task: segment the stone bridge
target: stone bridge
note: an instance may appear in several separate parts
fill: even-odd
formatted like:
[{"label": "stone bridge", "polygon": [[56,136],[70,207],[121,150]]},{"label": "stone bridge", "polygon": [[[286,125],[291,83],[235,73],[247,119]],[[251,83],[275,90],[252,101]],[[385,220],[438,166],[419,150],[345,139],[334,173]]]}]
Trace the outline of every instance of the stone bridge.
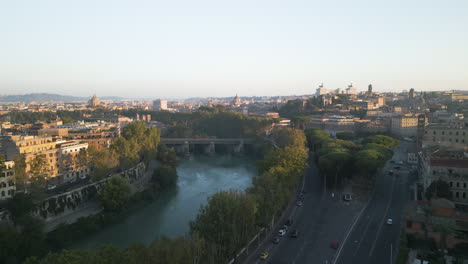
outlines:
[{"label": "stone bridge", "polygon": [[203,147],[205,153],[210,155],[214,155],[216,151],[216,145],[230,145],[234,146],[233,151],[236,153],[240,153],[244,151],[244,144],[253,144],[255,139],[247,138],[161,138],[161,144],[164,144],[168,146],[174,146],[177,152],[181,154],[188,155],[190,154],[191,150],[193,151],[196,145]]}]

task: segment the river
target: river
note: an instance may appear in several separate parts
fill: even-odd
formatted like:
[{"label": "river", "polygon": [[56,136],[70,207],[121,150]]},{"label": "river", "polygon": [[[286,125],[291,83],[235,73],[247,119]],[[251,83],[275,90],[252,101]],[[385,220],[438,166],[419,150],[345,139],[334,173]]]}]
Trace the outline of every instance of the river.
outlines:
[{"label": "river", "polygon": [[123,248],[135,242],[140,242],[147,245],[157,238],[164,236],[171,238],[186,234],[189,230],[189,222],[195,218],[201,205],[206,204],[207,198],[219,191],[231,189],[243,190],[252,185],[252,178],[256,175],[255,160],[249,156],[234,156],[226,155],[209,157],[201,155],[193,155],[188,158],[182,159],[177,168],[178,178],[177,187],[172,190],[164,192],[153,202],[135,211],[121,222],[113,225],[79,242],[76,247],[84,249],[94,249],[104,244],[110,244]]}]

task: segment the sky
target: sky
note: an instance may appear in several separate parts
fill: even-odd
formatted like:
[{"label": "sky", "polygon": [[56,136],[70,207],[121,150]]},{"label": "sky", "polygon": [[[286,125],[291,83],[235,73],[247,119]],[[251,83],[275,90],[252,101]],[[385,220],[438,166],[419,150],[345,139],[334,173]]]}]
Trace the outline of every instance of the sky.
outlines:
[{"label": "sky", "polygon": [[312,94],[321,82],[328,89],[344,88],[350,83],[364,91],[371,82],[375,91],[428,90],[468,90],[468,0],[329,0],[325,1],[307,0],[195,0],[191,1],[171,0],[126,0],[40,0],[0,0],[0,95],[44,92],[81,96],[119,96],[132,98],[179,98],[201,96],[242,96]]}]

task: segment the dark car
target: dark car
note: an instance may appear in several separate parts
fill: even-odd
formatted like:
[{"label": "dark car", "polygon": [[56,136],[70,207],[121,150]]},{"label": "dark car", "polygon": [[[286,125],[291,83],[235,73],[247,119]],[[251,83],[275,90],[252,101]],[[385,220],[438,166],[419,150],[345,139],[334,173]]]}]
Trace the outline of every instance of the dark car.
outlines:
[{"label": "dark car", "polygon": [[338,249],[339,245],[339,243],[335,241],[331,243],[330,246],[330,247],[334,249]]},{"label": "dark car", "polygon": [[293,220],[292,219],[288,219],[286,220],[284,225],[289,226],[291,226],[293,224]]},{"label": "dark car", "polygon": [[399,166],[395,166],[394,169],[399,170],[402,168]]},{"label": "dark car", "polygon": [[299,233],[298,234],[298,229],[297,231],[296,229],[292,231],[290,235],[291,238],[297,238]]},{"label": "dark car", "polygon": [[393,160],[391,160],[390,163],[394,164],[396,162]]},{"label": "dark car", "polygon": [[280,240],[278,237],[275,237],[271,240],[273,244],[279,244]]}]

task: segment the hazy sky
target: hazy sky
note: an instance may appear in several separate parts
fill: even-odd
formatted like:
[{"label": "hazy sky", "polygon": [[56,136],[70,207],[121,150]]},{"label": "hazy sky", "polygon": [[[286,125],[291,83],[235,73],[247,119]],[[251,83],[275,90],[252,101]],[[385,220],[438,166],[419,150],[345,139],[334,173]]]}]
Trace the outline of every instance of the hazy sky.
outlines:
[{"label": "hazy sky", "polygon": [[110,95],[129,97],[151,97],[230,96],[309,94],[323,81],[326,88],[342,88],[352,81],[358,89],[364,90],[368,83],[372,83],[376,91],[402,90],[413,87],[417,90],[468,89],[468,0],[320,0],[279,0],[195,0],[191,1],[169,0],[126,0],[48,0],[0,0],[0,94],[20,94],[34,92],[45,92],[84,96],[89,96],[95,93],[99,96]]}]

